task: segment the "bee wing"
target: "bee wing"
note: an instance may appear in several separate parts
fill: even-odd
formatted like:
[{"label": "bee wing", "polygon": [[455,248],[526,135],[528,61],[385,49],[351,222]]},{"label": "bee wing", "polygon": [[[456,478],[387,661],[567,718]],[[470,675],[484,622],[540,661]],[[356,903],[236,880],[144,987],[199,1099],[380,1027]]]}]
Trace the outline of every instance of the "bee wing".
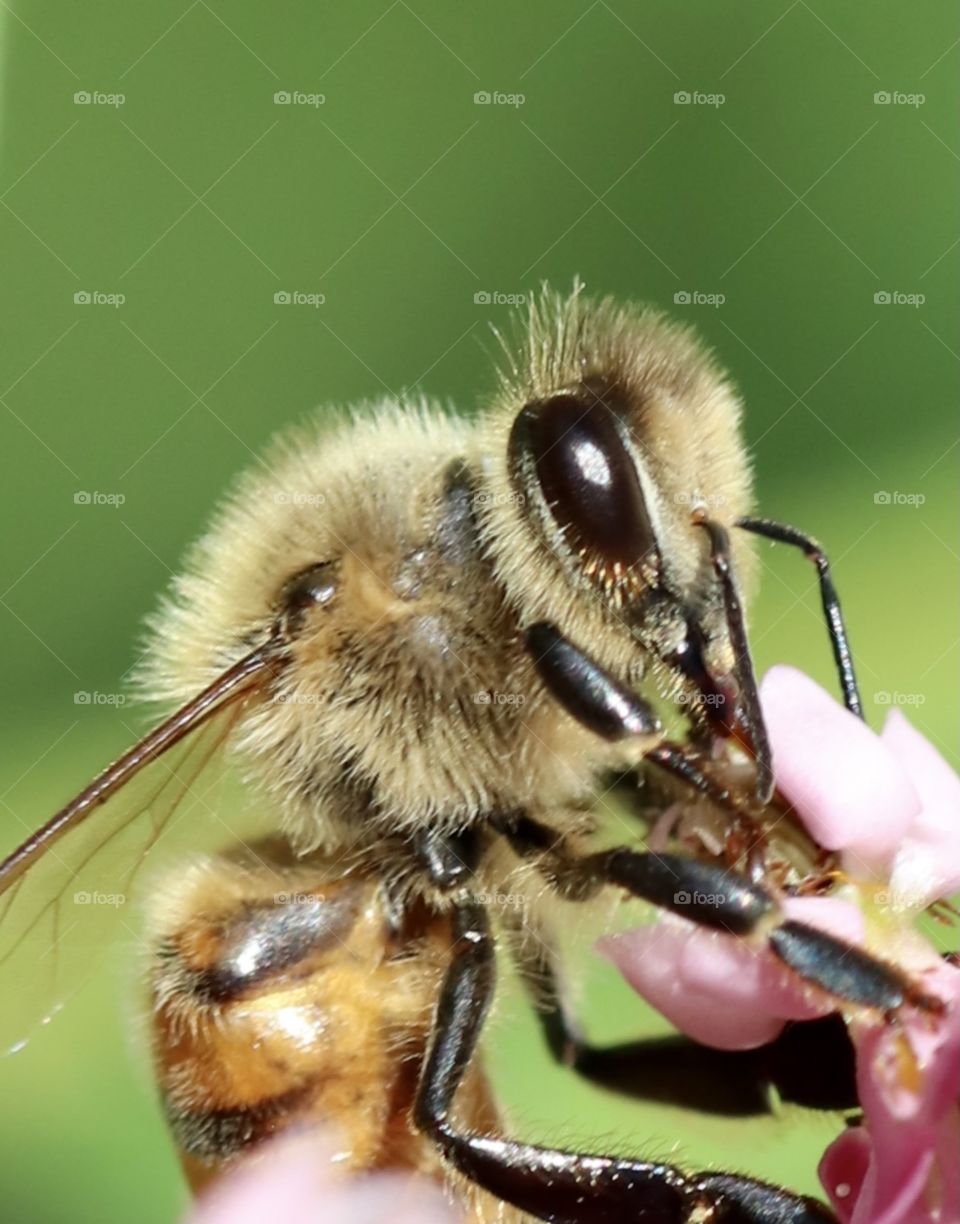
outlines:
[{"label": "bee wing", "polygon": [[265,648],[248,655],[119,758],[0,864],[0,1055],[20,1049],[40,1024],[48,1022],[80,987],[118,934],[139,935],[132,899],[143,879],[145,860],[170,857],[177,844],[193,853],[215,845],[247,840],[260,817],[237,791],[225,801],[224,746],[247,706],[277,662]]}]

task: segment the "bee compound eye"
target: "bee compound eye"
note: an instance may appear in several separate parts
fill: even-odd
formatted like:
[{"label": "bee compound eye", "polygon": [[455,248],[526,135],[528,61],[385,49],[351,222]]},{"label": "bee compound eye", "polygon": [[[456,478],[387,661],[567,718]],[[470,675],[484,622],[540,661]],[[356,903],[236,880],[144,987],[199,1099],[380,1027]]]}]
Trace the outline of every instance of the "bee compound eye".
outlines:
[{"label": "bee compound eye", "polygon": [[285,582],[280,593],[279,606],[288,632],[296,631],[302,625],[305,615],[314,607],[328,605],[333,599],[338,587],[335,562],[318,562],[296,573]]},{"label": "bee compound eye", "polygon": [[642,565],[656,566],[660,557],[635,459],[625,443],[621,421],[601,396],[585,387],[526,405],[515,420],[510,439],[510,457],[515,469],[528,479],[535,478],[550,513],[571,549],[603,568],[618,573]]}]

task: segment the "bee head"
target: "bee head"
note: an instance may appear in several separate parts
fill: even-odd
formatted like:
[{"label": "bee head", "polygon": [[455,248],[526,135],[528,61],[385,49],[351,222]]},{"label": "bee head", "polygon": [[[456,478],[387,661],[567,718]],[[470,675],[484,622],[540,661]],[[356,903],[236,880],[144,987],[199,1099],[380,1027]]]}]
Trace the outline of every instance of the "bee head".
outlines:
[{"label": "bee head", "polygon": [[524,346],[511,361],[483,438],[483,472],[488,485],[486,533],[499,570],[523,622],[549,621],[578,644],[595,651],[603,665],[634,680],[650,672],[664,695],[688,703],[695,719],[725,733],[753,720],[743,717],[745,703],[756,707],[755,686],[743,636],[731,622],[731,608],[751,577],[752,550],[733,525],[751,509],[749,469],[739,432],[740,402],[721,371],[690,333],[650,311],[624,310],[608,302],[590,303],[577,292],[565,300],[544,294],[533,303]]}]

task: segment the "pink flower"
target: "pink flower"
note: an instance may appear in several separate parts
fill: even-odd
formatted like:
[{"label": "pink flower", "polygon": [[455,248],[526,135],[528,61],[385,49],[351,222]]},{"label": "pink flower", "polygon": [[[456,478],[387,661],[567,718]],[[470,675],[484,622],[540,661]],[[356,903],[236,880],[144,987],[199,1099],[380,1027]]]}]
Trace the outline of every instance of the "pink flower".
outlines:
[{"label": "pink flower", "polygon": [[929,972],[925,984],[951,1005],[943,1022],[933,1025],[909,1021],[902,1031],[878,1023],[851,1030],[857,1047],[857,1083],[867,1125],[846,1131],[829,1147],[820,1164],[820,1177],[843,1224],[956,1224],[960,1215],[960,971],[944,964]]},{"label": "pink flower", "polygon": [[[879,737],[808,678],[789,667],[776,667],[764,679],[760,694],[773,749],[778,787],[819,845],[838,853],[847,879],[839,897],[787,899],[786,915],[818,927],[897,963],[945,1003],[945,1014],[936,1018],[906,1008],[894,1025],[851,1012],[847,1019],[857,1053],[857,1076],[865,1125],[848,1130],[829,1148],[820,1166],[821,1179],[843,1224],[959,1224],[960,1209],[960,968],[944,962],[913,927],[917,912],[960,888],[960,779],[897,710],[891,712]],[[600,946],[634,988],[684,1032],[702,1043],[729,1049],[752,1048],[774,1039],[786,1022],[823,1015],[828,1008],[822,996],[795,977],[769,952],[759,951],[726,934],[705,930],[669,914],[654,925],[603,940]]]},{"label": "pink flower", "polygon": [[205,1193],[182,1224],[261,1224],[269,1220],[323,1224],[380,1224],[386,1219],[401,1224],[454,1224],[459,1217],[446,1205],[441,1190],[425,1179],[397,1172],[350,1174],[339,1169],[336,1153],[328,1138],[322,1140],[310,1132],[274,1141],[248,1158]]}]

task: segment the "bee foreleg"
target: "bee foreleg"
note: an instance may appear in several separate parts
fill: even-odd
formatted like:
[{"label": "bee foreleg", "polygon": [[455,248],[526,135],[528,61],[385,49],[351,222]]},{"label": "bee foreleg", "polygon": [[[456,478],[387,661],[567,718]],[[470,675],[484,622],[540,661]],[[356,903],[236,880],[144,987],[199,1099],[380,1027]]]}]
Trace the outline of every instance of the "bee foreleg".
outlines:
[{"label": "bee foreleg", "polygon": [[[608,741],[617,741],[636,736],[658,736],[659,724],[651,707],[635,692],[612,676],[585,652],[565,637],[551,623],[539,622],[526,629],[526,643],[539,677],[555,700],[578,722]],[[724,808],[739,814],[747,805],[725,786],[702,771],[682,745],[659,739],[644,753],[644,759],[680,779]]]},{"label": "bee foreleg", "polygon": [[571,850],[562,835],[527,816],[513,816],[496,823],[518,855],[533,859],[541,873],[559,893],[572,899],[586,899],[605,886],[613,886],[697,924],[750,940],[759,946],[767,946],[781,962],[803,979],[837,1000],[889,1014],[907,1002],[922,1007],[935,1006],[900,971],[864,951],[812,926],[785,917],[772,893],[738,873],[677,854],[661,854],[621,847],[584,855]]},{"label": "bee foreleg", "polygon": [[539,676],[553,697],[581,724],[608,741],[617,741],[636,736],[656,736],[661,728],[651,707],[634,691],[611,675],[587,654],[561,634],[555,626],[544,621],[530,626],[525,632],[526,645]]}]

